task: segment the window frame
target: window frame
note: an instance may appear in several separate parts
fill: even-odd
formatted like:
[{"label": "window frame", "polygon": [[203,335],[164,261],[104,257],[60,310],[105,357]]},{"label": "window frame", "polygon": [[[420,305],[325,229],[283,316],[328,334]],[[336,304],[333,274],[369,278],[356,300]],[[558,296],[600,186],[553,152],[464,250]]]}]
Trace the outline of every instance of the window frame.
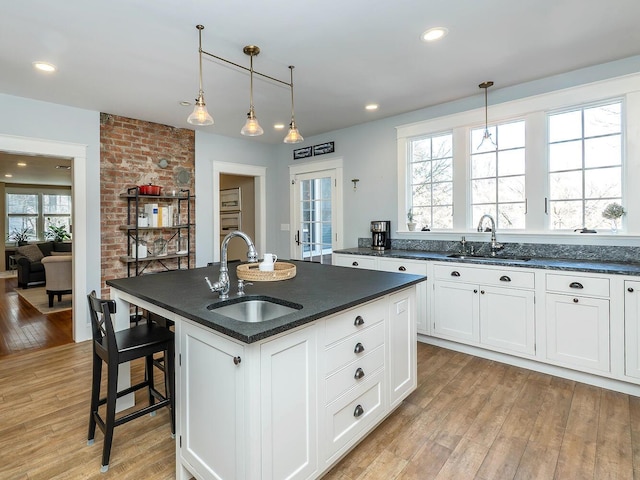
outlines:
[{"label": "window frame", "polygon": [[[5,188],[5,205],[8,205],[8,201],[9,195],[37,195],[37,208],[38,212],[34,214],[12,214],[8,212],[8,208],[5,208],[5,240],[10,233],[9,219],[12,217],[30,217],[35,218],[36,228],[35,236],[28,241],[46,241],[46,232],[47,218],[68,218],[70,227],[72,225],[73,217],[73,210],[72,189],[63,187],[38,186],[8,185]],[[44,195],[52,195],[69,196],[71,212],[68,214],[44,214]]]}]

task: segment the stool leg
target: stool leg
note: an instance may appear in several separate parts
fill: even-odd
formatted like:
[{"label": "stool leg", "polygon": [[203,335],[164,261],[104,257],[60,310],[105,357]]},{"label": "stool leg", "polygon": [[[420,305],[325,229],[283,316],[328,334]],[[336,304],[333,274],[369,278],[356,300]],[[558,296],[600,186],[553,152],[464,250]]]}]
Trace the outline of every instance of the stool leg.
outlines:
[{"label": "stool leg", "polygon": [[170,399],[171,429],[172,438],[175,438],[175,399],[176,395],[175,390],[175,346],[173,342],[170,342],[165,353],[165,362],[164,360],[165,367],[164,371],[165,375],[165,387]]},{"label": "stool leg", "polygon": [[[152,393],[152,389],[155,388],[154,376],[153,365],[153,355],[149,355],[145,357],[145,376],[148,383],[147,392],[148,390],[149,404],[152,405],[155,403],[155,398]],[[155,415],[155,411],[150,414]]]},{"label": "stool leg", "polygon": [[91,397],[90,414],[87,445],[91,445],[94,443],[96,424],[94,412],[97,412],[100,394],[101,377],[102,369],[102,359],[94,353],[93,357],[92,388]]},{"label": "stool leg", "polygon": [[117,395],[118,368],[118,364],[112,361],[108,363],[107,395],[105,430],[105,435],[103,449],[101,472],[106,472],[109,467],[110,452],[112,443],[115,424],[115,415]]}]

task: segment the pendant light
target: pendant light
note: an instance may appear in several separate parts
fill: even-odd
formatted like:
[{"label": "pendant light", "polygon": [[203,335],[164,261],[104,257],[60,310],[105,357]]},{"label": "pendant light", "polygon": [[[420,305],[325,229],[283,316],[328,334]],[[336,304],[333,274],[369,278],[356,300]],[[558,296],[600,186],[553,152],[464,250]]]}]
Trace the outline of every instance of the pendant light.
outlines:
[{"label": "pendant light", "polygon": [[[487,81],[479,84],[479,88],[484,89],[485,99],[485,130],[481,141],[477,148],[478,151],[482,148],[489,148],[493,150],[497,150],[497,145],[492,139],[488,129],[488,109],[487,92],[488,88],[494,85],[494,81]],[[484,142],[488,142],[486,146]]]},{"label": "pendant light", "polygon": [[201,39],[202,35],[203,25],[197,25],[199,36],[199,92],[194,109],[187,119],[188,123],[193,125],[202,126],[212,125],[214,121],[212,117],[208,112],[205,104],[202,83],[202,43]]},{"label": "pendant light", "polygon": [[255,115],[253,99],[253,57],[261,52],[258,46],[250,45],[244,47],[243,52],[250,56],[250,109],[247,115],[247,121],[241,130],[241,134],[247,136],[258,136],[263,134],[263,130],[258,121]]},{"label": "pendant light", "polygon": [[294,104],[293,81],[293,72],[294,66],[289,66],[290,71],[290,75],[291,83],[290,81],[291,99],[291,121],[289,131],[287,135],[284,139],[284,143],[289,143],[289,144],[302,142],[304,139],[298,130],[295,123],[294,112]]}]

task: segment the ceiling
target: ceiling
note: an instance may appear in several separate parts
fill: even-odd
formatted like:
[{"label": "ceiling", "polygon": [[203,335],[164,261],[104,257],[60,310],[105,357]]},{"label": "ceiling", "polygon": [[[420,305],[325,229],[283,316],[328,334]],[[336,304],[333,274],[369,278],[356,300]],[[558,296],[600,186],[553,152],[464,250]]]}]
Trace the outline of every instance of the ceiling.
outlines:
[{"label": "ceiling", "polygon": [[[639,0],[400,0],[390,1],[350,0],[260,1],[240,3],[234,0],[113,0],[98,2],[82,0],[24,0],[3,3],[0,19],[0,92],[184,128],[194,128],[185,122],[193,107],[180,106],[181,101],[193,102],[198,92],[198,33],[194,25],[203,23],[202,49],[247,67],[250,59],[241,51],[244,45],[255,44],[262,49],[254,61],[255,70],[289,82],[288,65],[294,65],[296,124],[306,137],[475,95],[484,100],[478,84],[488,79],[495,82],[493,90],[573,70],[640,54]],[[204,97],[216,124],[198,129],[237,138],[249,108],[249,76],[245,71],[205,56],[203,62]],[[250,141],[279,144],[287,131],[274,131],[273,124],[290,122],[290,91],[285,85],[255,77],[254,100],[257,116],[266,133]],[[446,26],[450,33],[437,43],[421,42],[421,33],[433,26]],[[59,69],[54,75],[37,72],[31,66],[36,59],[54,63]],[[380,105],[376,112],[365,112],[364,105],[372,102]]]}]

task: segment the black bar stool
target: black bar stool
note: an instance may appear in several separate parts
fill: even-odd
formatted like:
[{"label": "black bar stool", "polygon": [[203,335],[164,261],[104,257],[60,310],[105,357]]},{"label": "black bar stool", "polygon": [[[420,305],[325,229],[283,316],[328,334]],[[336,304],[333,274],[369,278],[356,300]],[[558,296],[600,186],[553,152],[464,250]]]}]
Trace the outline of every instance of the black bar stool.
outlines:
[{"label": "black bar stool", "polygon": [[[163,407],[169,407],[171,414],[171,435],[175,437],[174,378],[174,334],[167,328],[161,327],[151,322],[116,332],[113,326],[111,314],[115,312],[115,302],[111,300],[103,300],[96,297],[96,292],[92,291],[88,296],[93,332],[93,369],[91,407],[88,434],[88,445],[94,444],[96,424],[104,434],[104,441],[101,472],[106,472],[109,467],[109,460],[114,428],[146,414],[153,412]],[[118,365],[139,358],[145,358],[145,380],[119,392],[117,390]],[[149,395],[149,405],[116,419],[115,411],[117,398],[134,392],[147,387]],[[164,374],[166,395],[162,395],[154,386],[153,371],[153,353],[163,352],[166,363]],[[107,365],[107,396],[100,399],[100,389],[103,360]],[[99,414],[98,408],[106,403],[106,415],[104,420]]]}]

